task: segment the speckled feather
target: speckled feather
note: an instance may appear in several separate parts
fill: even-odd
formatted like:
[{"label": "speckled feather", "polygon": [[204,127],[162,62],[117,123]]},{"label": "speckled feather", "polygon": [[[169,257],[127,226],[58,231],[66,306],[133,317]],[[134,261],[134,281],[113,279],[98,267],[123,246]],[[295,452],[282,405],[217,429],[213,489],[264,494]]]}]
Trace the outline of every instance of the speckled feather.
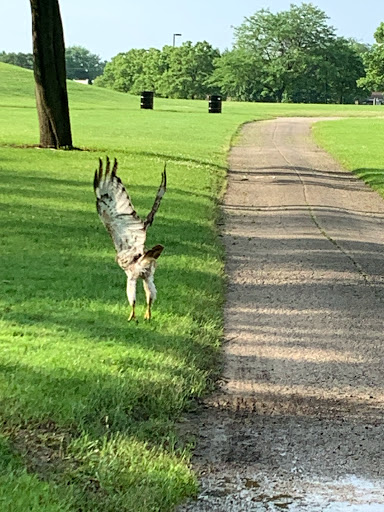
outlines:
[{"label": "speckled feather", "polygon": [[120,179],[116,174],[118,164],[116,158],[111,172],[109,158],[107,156],[105,170],[104,172],[102,160],[99,160],[99,168],[95,171],[94,184],[97,210],[101,220],[109,233],[112,239],[117,252],[117,263],[125,270],[133,263],[146,253],[144,247],[146,236],[146,230],[152,223],[155,215],[166,189],[166,171],[165,166],[162,175],[162,180],[156,196],[154,204],[144,223],[137,214],[129,196],[123,184]]}]

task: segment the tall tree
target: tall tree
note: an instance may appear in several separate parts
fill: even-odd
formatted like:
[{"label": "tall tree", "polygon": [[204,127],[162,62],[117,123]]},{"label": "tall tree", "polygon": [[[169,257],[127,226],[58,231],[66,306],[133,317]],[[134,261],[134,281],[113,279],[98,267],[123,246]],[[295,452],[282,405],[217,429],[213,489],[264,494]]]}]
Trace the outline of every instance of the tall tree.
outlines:
[{"label": "tall tree", "polygon": [[34,72],[36,87],[36,99],[40,131],[40,146],[46,148],[72,148],[72,142],[66,82],[65,53],[63,30],[58,0],[30,0],[32,17],[33,54],[34,58]]},{"label": "tall tree", "polygon": [[371,50],[364,54],[363,58],[366,70],[366,76],[360,79],[358,83],[361,87],[365,87],[371,91],[384,91],[384,22],[382,22],[376,30],[374,36],[377,44],[372,45]]},{"label": "tall tree", "polygon": [[313,55],[306,63],[305,72],[291,80],[287,88],[286,94],[290,101],[308,103],[351,103],[367,94],[357,86],[357,79],[365,74],[361,54],[354,41],[338,37],[330,41],[326,47],[319,51],[317,55]]},{"label": "tall tree", "polygon": [[177,47],[166,46],[162,49],[166,59],[166,70],[162,75],[158,87],[159,93],[164,96],[174,98],[203,99],[208,95],[212,93],[212,87],[209,83],[209,79],[214,69],[214,62],[220,55],[219,51],[213,47],[206,41],[199,42],[194,45],[188,41]]},{"label": "tall tree", "polygon": [[275,14],[266,9],[262,9],[246,19],[242,25],[235,30],[236,40],[235,48],[246,50],[255,54],[262,63],[268,79],[265,83],[265,95],[275,97],[276,101],[289,100],[289,91],[292,87],[292,83],[305,73],[311,60],[315,59],[319,56],[335,37],[333,27],[328,26],[326,14],[315,6],[303,3],[301,6],[291,5],[289,11],[282,11]]},{"label": "tall tree", "polygon": [[134,87],[136,80],[140,77],[144,70],[144,66],[143,64],[147,50],[141,49],[132,49],[127,52],[117,54],[111,61],[106,64],[103,75],[97,77],[94,83],[98,86],[103,87],[111,88],[120,92],[131,92]]},{"label": "tall tree", "polygon": [[329,80],[329,98],[331,102],[338,103],[353,103],[355,100],[366,96],[367,92],[356,84],[360,77],[364,76],[365,72],[361,50],[354,41],[349,40],[339,37],[333,43],[327,53],[327,61],[329,65],[328,82]]},{"label": "tall tree", "polygon": [[309,103],[351,103],[365,93],[357,87],[356,81],[364,74],[362,54],[367,49],[361,44],[335,36],[334,28],[327,24],[328,18],[325,13],[313,5],[304,3],[300,6],[291,5],[289,10],[272,14],[268,9],[262,9],[246,19],[242,25],[235,30],[236,40],[234,50],[216,63],[216,69],[212,78],[220,85],[228,90],[228,86],[235,84],[238,91],[245,91],[249,99]]},{"label": "tall tree", "polygon": [[208,82],[213,86],[216,86],[222,95],[237,101],[259,101],[263,99],[268,100],[271,98],[263,98],[262,94],[267,77],[263,67],[262,60],[254,53],[246,49],[238,48],[230,51],[226,51],[218,58],[214,62],[215,68]]},{"label": "tall tree", "polygon": [[136,75],[135,80],[130,90],[131,94],[140,94],[140,92],[145,90],[156,91],[159,95],[158,85],[162,75],[167,68],[167,59],[163,52],[154,48],[149,48],[142,56],[142,68],[141,73]]}]

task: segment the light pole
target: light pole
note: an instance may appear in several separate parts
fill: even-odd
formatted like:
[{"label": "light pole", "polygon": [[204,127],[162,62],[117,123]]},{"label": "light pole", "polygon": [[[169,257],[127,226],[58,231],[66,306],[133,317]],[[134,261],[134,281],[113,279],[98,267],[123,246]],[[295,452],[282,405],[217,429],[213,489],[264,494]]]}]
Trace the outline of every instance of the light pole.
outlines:
[{"label": "light pole", "polygon": [[176,36],[182,36],[182,34],[178,33],[174,33],[173,36],[173,47],[175,47],[175,40]]}]

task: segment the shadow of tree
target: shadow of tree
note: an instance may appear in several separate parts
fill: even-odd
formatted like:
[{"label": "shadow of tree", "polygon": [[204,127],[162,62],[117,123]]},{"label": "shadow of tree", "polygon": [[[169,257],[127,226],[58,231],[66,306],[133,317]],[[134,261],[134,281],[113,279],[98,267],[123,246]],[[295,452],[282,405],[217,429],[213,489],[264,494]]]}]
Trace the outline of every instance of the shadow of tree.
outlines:
[{"label": "shadow of tree", "polygon": [[384,168],[359,168],[352,170],[353,174],[368,183],[371,187],[375,189],[382,188],[384,184]]},{"label": "shadow of tree", "polygon": [[[85,436],[96,445],[104,439],[124,438],[151,445],[152,449],[168,451],[175,463],[183,448],[173,445],[172,430],[174,422],[193,397],[202,394],[214,379],[212,368],[217,360],[221,321],[219,298],[223,284],[222,277],[217,271],[220,261],[215,242],[215,227],[212,220],[205,220],[209,195],[175,188],[170,189],[149,233],[149,243],[155,240],[166,245],[165,256],[161,258],[156,276],[159,298],[155,305],[153,323],[128,324],[125,291],[125,276],[115,263],[113,246],[95,211],[91,182],[83,179],[66,179],[29,173],[7,174],[0,187],[3,198],[1,219],[4,262],[0,269],[2,292],[0,314],[5,330],[3,344],[4,351],[0,368],[0,384],[5,390],[2,399],[2,419],[13,432],[20,424],[34,432],[41,425],[51,425],[52,433],[67,431],[68,443]],[[139,211],[152,207],[155,189],[151,186],[134,186],[130,188]],[[81,477],[70,485],[89,487],[89,482]],[[158,486],[167,485],[165,474],[156,476]]]}]

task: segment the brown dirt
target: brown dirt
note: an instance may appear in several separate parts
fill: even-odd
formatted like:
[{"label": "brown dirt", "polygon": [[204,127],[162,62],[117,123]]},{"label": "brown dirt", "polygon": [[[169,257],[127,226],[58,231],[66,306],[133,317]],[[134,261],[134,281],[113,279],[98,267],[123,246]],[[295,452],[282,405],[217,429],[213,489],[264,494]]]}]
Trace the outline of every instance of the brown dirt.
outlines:
[{"label": "brown dirt", "polygon": [[382,317],[384,304],[384,201],[311,142],[310,131],[314,118],[288,118],[245,125],[237,145],[232,149],[229,160],[228,190],[223,205],[225,220],[223,235],[227,257],[228,288],[226,297],[223,383],[218,393],[205,401],[198,414],[186,420],[184,428],[197,436],[194,466],[200,476],[201,490],[198,499],[179,508],[179,512],[228,511],[270,511],[285,510],[314,512],[333,511],[384,511],[384,350]]},{"label": "brown dirt", "polygon": [[22,457],[28,470],[39,475],[40,478],[45,479],[51,478],[53,474],[61,473],[70,467],[74,467],[75,461],[69,458],[67,454],[67,446],[73,437],[73,433],[69,428],[65,429],[60,427],[53,422],[48,421],[41,424],[35,424],[23,427],[11,427],[3,426],[3,431],[9,439],[14,450],[18,454]]}]

